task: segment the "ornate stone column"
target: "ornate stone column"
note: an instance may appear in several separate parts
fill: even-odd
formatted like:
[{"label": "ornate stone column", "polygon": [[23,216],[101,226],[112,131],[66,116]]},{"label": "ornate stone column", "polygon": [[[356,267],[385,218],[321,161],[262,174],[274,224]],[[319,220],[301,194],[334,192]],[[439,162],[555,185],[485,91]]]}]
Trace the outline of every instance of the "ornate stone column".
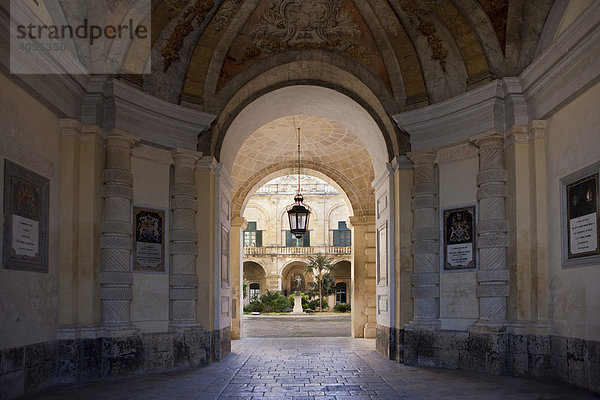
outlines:
[{"label": "ornate stone column", "polygon": [[509,294],[509,271],[507,267],[507,249],[508,245],[506,211],[505,206],[507,173],[504,168],[503,155],[504,138],[499,134],[495,134],[473,141],[479,149],[480,168],[478,176],[478,193],[479,207],[478,238],[477,243],[480,269],[477,275],[479,284],[477,293],[479,300],[479,319],[476,324],[480,326],[495,326],[504,324],[507,316],[507,298]]},{"label": "ornate stone column", "polygon": [[171,189],[171,228],[170,251],[171,261],[169,282],[170,286],[169,296],[170,300],[170,326],[174,328],[197,326],[196,310],[198,279],[196,273],[197,239],[196,220],[197,190],[195,184],[195,173],[196,163],[202,154],[187,150],[177,149],[172,151],[173,163],[173,179]]},{"label": "ornate stone column", "polygon": [[104,200],[101,243],[101,304],[102,322],[104,326],[118,328],[131,328],[130,317],[130,304],[132,296],[131,284],[132,280],[130,261],[132,241],[131,202],[133,198],[131,164],[131,148],[139,141],[137,137],[118,130],[114,130],[106,135],[106,164],[103,173],[103,184],[102,193]]},{"label": "ornate stone column", "polygon": [[431,150],[410,153],[409,157],[414,165],[412,200],[413,218],[412,249],[414,264],[412,296],[414,301],[413,305],[414,309],[413,320],[409,323],[409,327],[431,330],[439,330],[439,284],[440,280],[439,273],[440,266],[439,260],[438,188],[435,178],[435,164],[436,152]]}]

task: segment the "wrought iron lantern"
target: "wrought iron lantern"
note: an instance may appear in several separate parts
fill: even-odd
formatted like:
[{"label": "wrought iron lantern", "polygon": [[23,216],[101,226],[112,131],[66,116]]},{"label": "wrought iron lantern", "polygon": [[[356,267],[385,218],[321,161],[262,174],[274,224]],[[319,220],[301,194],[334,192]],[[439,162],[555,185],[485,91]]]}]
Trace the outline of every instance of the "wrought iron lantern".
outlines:
[{"label": "wrought iron lantern", "polygon": [[287,210],[290,228],[291,233],[295,235],[299,240],[306,232],[307,234],[311,210],[311,208],[307,205],[303,203],[304,199],[301,193],[301,158],[300,135],[300,128],[297,128],[298,156],[298,188],[297,193],[294,199],[294,203],[290,205],[286,208]]},{"label": "wrought iron lantern", "polygon": [[298,239],[308,231],[308,225],[309,223],[311,208],[303,203],[303,196],[298,193],[294,199],[295,203],[287,207],[287,210],[291,233],[295,235]]}]

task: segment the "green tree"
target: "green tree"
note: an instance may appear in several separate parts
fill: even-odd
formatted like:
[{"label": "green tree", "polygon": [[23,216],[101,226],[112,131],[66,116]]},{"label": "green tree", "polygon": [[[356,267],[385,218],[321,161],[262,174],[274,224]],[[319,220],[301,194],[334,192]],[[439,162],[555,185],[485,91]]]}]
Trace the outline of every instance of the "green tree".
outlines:
[{"label": "green tree", "polygon": [[247,292],[248,282],[244,277],[243,282],[243,298],[245,299],[247,296]]},{"label": "green tree", "polygon": [[331,294],[334,290],[333,279],[330,275],[330,273],[335,267],[332,259],[327,257],[321,253],[320,253],[315,256],[309,256],[309,262],[306,268],[307,272],[312,273],[313,281],[308,284],[311,288],[310,292],[315,293],[318,287],[320,310],[322,311],[322,302],[323,296]]}]

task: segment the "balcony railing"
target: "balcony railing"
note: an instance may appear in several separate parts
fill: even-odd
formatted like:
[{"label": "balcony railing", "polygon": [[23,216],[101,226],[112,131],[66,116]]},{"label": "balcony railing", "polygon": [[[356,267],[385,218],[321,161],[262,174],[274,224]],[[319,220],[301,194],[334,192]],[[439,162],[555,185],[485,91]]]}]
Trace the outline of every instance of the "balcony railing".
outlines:
[{"label": "balcony railing", "polygon": [[352,255],[351,246],[345,246],[341,247],[335,246],[324,246],[302,247],[265,246],[267,247],[244,247],[244,256],[262,256],[260,255],[276,256],[312,255],[322,253],[328,255]]}]

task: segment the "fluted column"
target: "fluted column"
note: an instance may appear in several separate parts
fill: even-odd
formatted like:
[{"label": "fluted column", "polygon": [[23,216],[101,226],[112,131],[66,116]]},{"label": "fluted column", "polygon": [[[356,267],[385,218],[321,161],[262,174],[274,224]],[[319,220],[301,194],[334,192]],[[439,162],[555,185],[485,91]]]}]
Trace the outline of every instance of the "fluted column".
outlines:
[{"label": "fluted column", "polygon": [[173,179],[171,189],[171,228],[170,253],[171,257],[170,280],[170,326],[175,327],[190,326],[197,325],[196,318],[196,311],[198,279],[196,272],[197,242],[196,217],[197,190],[195,186],[195,165],[199,158],[199,153],[178,149],[171,152],[174,161],[173,172]]},{"label": "fluted column", "polygon": [[132,276],[130,262],[132,242],[131,202],[133,195],[131,165],[131,148],[139,141],[138,137],[116,130],[106,134],[106,162],[103,174],[103,193],[104,202],[102,226],[101,249],[102,266],[101,281],[101,308],[103,325],[110,327],[125,328],[130,328],[130,304],[132,296]]},{"label": "fluted column", "polygon": [[439,328],[439,284],[440,280],[439,273],[440,266],[439,259],[438,189],[435,177],[435,165],[436,151],[423,151],[409,154],[414,166],[412,201],[413,216],[412,247],[414,270],[412,280],[413,287],[412,292],[414,312],[413,310],[413,319],[409,325],[416,328],[434,330]]},{"label": "fluted column", "polygon": [[477,275],[479,284],[477,293],[479,301],[479,319],[476,325],[501,325],[506,321],[507,313],[507,298],[509,294],[509,272],[507,268],[507,250],[508,244],[505,202],[507,191],[506,185],[507,173],[504,168],[503,155],[504,140],[502,136],[495,134],[473,141],[479,149],[480,170],[478,176],[478,190],[479,212],[477,248],[478,248],[480,269]]}]

